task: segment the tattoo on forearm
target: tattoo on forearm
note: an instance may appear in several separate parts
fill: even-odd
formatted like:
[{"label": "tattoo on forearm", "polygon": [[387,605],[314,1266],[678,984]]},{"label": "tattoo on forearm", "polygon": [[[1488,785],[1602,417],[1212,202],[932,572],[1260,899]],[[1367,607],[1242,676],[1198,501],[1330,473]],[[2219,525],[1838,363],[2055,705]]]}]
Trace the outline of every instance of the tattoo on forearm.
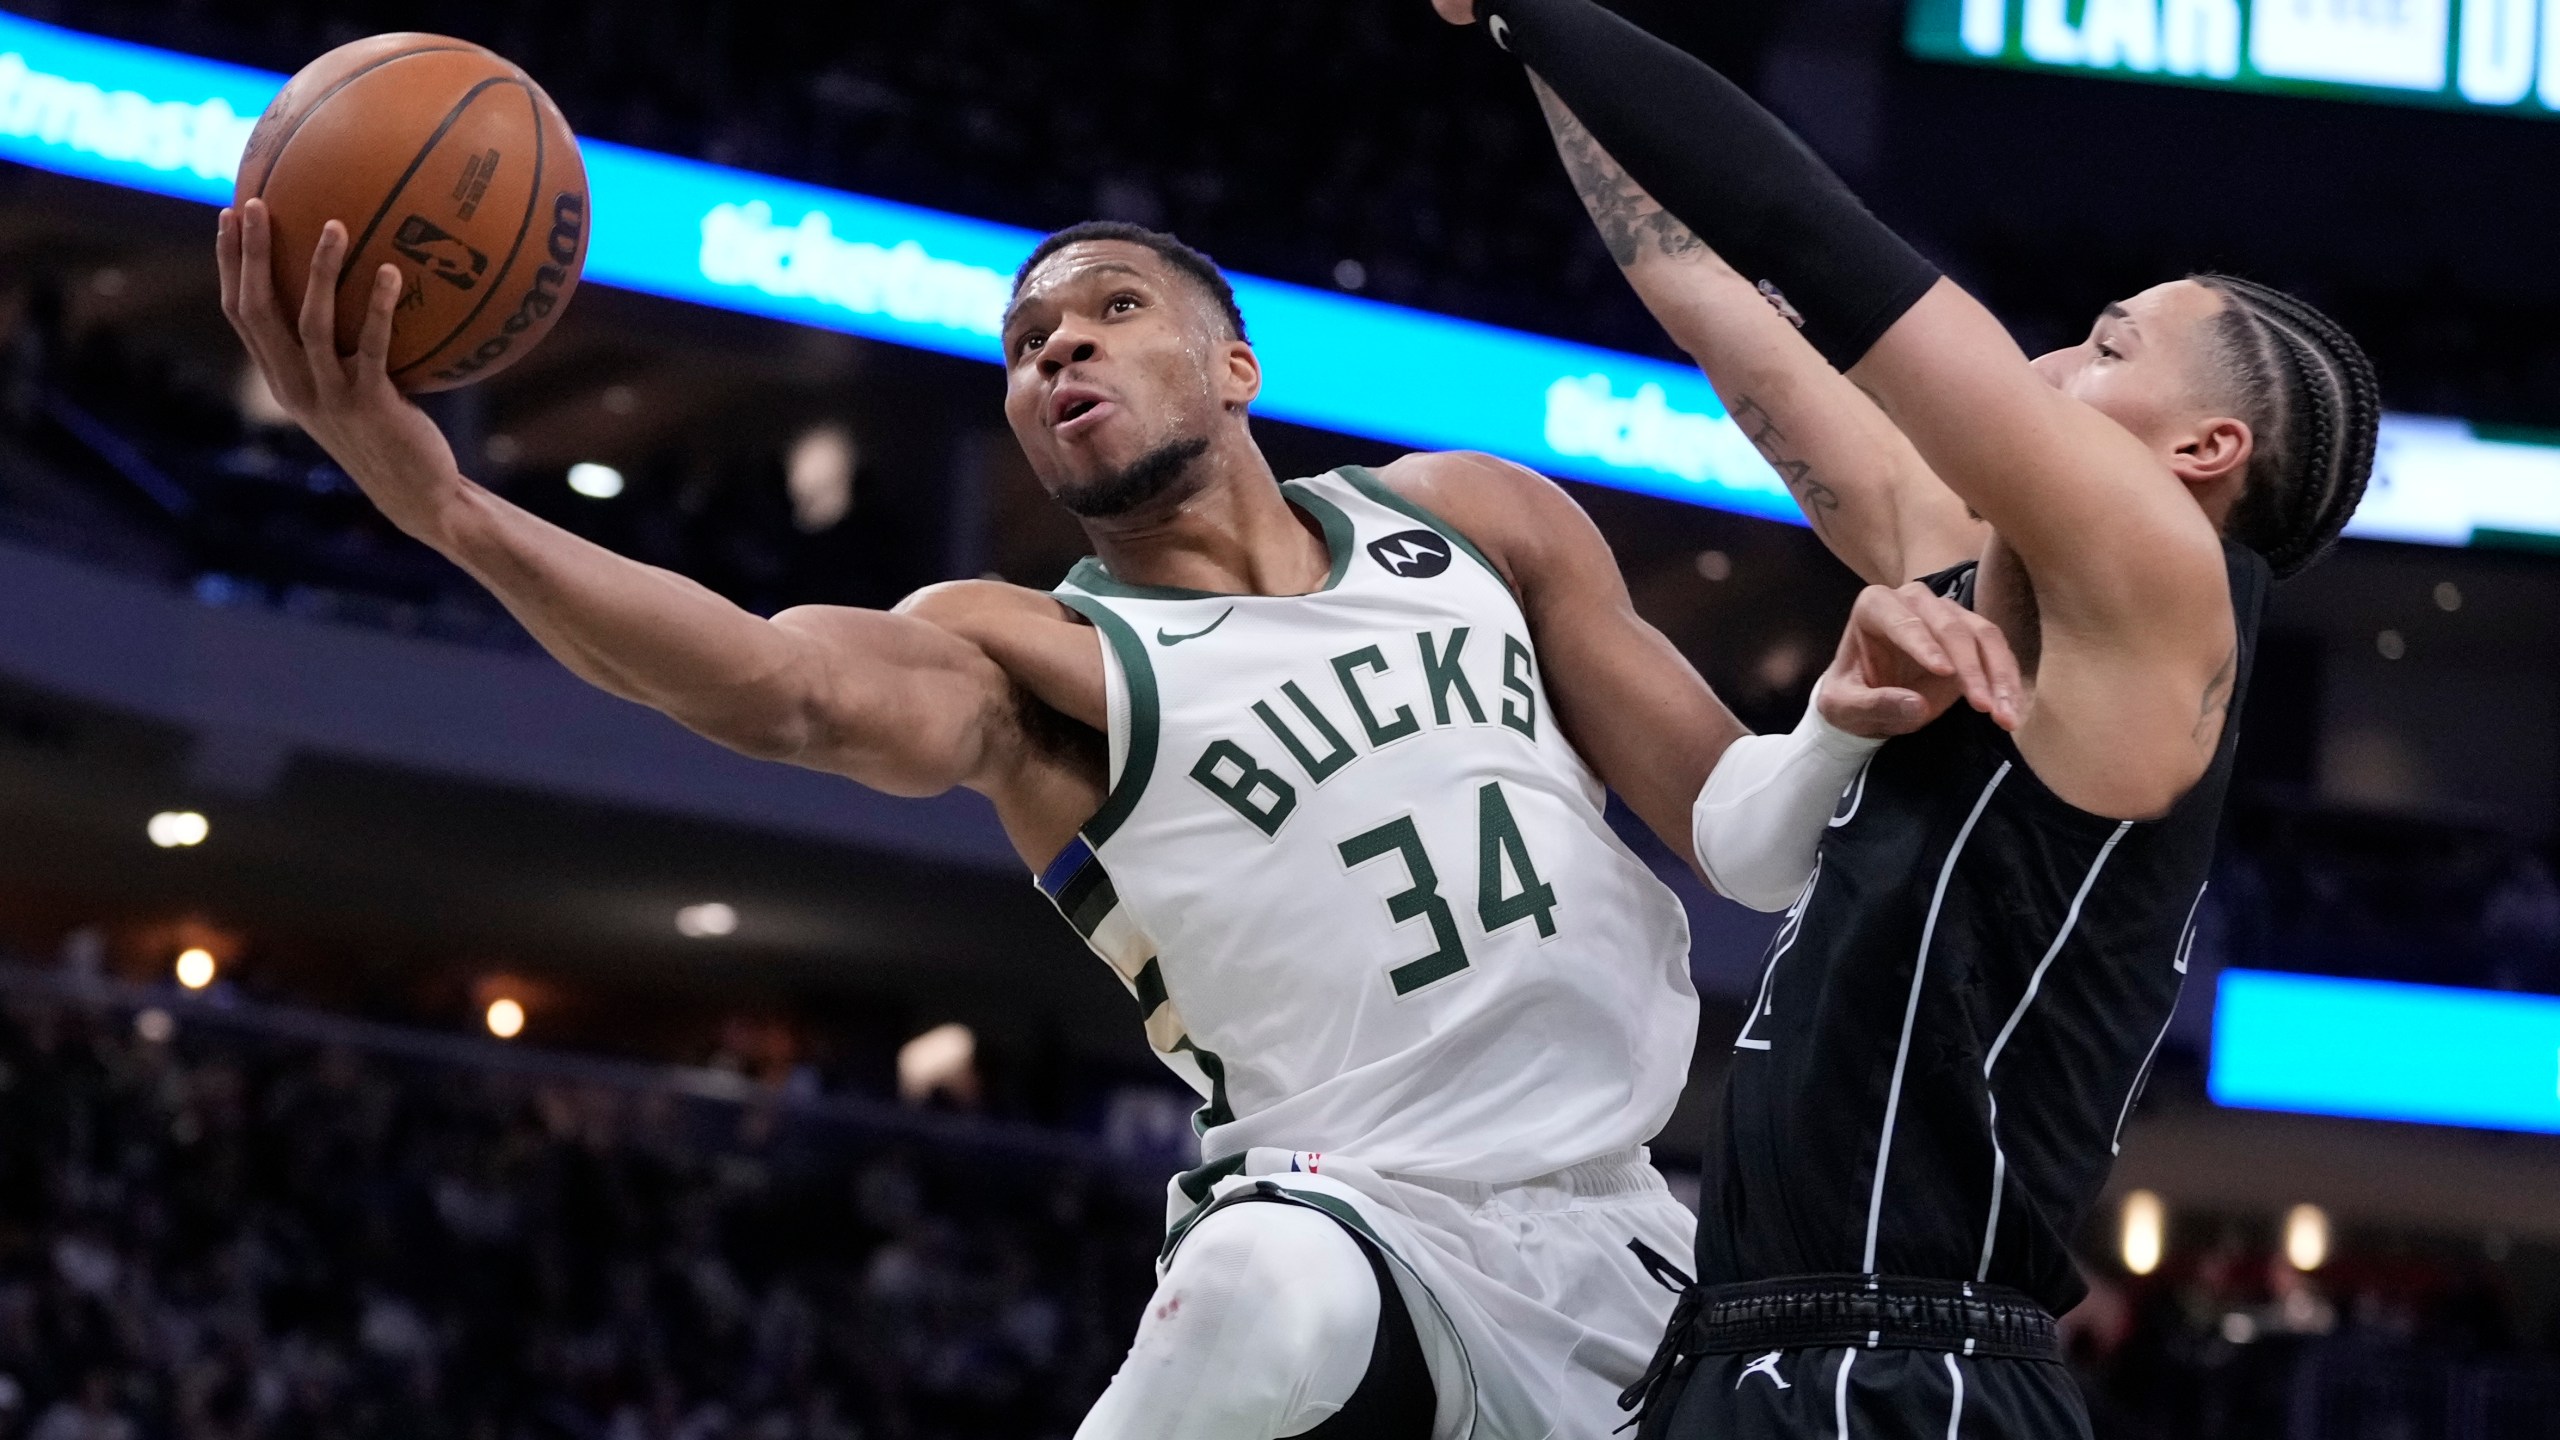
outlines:
[{"label": "tattoo on forearm", "polygon": [[1843,504],[1838,492],[1815,476],[1811,463],[1794,454],[1774,415],[1750,395],[1739,395],[1731,408],[1731,417],[1796,498],[1818,536],[1830,541],[1830,526]]},{"label": "tattoo on forearm", "polygon": [[2236,680],[2237,646],[2227,655],[2204,690],[2193,737],[2200,744],[2205,742],[2209,728],[2227,712]]},{"label": "tattoo on forearm", "polygon": [[1663,209],[1619,167],[1582,124],[1543,84],[1537,90],[1566,167],[1615,264],[1631,269],[1650,249],[1669,259],[1703,258],[1707,248],[1686,225]]}]

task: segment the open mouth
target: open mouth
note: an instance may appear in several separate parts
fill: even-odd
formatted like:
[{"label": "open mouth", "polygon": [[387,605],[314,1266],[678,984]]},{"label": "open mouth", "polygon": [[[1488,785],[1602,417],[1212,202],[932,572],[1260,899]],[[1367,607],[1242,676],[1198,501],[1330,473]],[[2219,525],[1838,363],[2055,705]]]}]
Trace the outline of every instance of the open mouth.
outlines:
[{"label": "open mouth", "polygon": [[1116,408],[1115,402],[1105,393],[1089,386],[1071,385],[1060,390],[1051,399],[1050,420],[1054,432],[1063,437],[1071,437],[1098,424]]}]

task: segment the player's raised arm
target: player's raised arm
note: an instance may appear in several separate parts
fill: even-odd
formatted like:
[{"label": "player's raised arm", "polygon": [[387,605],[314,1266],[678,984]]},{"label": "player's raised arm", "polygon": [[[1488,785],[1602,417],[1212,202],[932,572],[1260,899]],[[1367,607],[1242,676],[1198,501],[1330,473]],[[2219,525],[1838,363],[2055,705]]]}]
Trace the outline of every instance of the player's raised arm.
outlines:
[{"label": "player's raised arm", "polygon": [[[2047,614],[2089,625],[2173,636],[2189,610],[2199,629],[2228,631],[2215,528],[2140,436],[2039,376],[1994,318],[1885,226],[1782,124],[1712,69],[1586,0],[1502,0],[1485,5],[1496,39],[1531,66],[1638,181],[1742,274],[1773,283],[1802,319],[1805,339],[1876,395],[1931,468],[2027,560]],[[2190,459],[2201,481],[2228,474],[2247,460],[2246,426],[2209,434]]]},{"label": "player's raised arm", "polygon": [[1700,365],[1734,418],[1789,489],[1815,531],[1844,563],[1872,583],[1894,585],[1980,554],[1983,527],[1880,410],[1806,342],[1770,297],[1734,269],[1632,179],[1544,82],[1532,77],[1561,157],[1610,254],[1668,334]]},{"label": "player's raised arm", "polygon": [[[2040,777],[2081,807],[2119,818],[2159,815],[2193,785],[2217,748],[2240,656],[2235,604],[2257,605],[2255,576],[2236,581],[2224,540],[2256,553],[2281,578],[2325,552],[2351,514],[2369,469],[2378,404],[2370,366],[2346,334],[2300,301],[2231,277],[2203,276],[2160,286],[2108,307],[2086,344],[2029,362],[1991,316],[1873,216],[1784,126],[1712,69],[1586,0],[1485,0],[1489,32],[1545,80],[1629,173],[1739,272],[1776,285],[1814,348],[1871,393],[1936,474],[1990,525],[1979,593],[2036,659],[2037,704],[2019,743]],[[1435,0],[1445,16],[1476,11],[1474,0]]]},{"label": "player's raised arm", "polygon": [[217,245],[225,310],[278,399],[400,529],[441,552],[489,588],[547,649],[581,677],[616,695],[656,708],[700,734],[748,754],[837,772],[893,794],[932,794],[963,784],[986,785],[1001,761],[989,744],[1012,704],[1009,681],[981,648],[913,615],[829,609],[793,610],[768,622],[679,575],[622,558],[512,505],[462,476],[447,441],[429,418],[391,385],[384,370],[398,277],[388,265],[377,279],[357,354],[342,357],[335,346],[334,294],[348,239],[334,220],[324,232],[297,319],[288,322],[274,296],[265,207],[254,200],[221,218]]}]

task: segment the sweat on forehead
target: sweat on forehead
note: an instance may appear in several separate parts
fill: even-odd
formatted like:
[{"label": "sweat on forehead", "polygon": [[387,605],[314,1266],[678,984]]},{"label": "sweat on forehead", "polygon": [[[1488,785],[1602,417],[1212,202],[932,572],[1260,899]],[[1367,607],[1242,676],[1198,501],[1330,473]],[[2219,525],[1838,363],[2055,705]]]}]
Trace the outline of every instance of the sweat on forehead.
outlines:
[{"label": "sweat on forehead", "polygon": [[1213,260],[1171,235],[1122,222],[1094,221],[1073,226],[1046,237],[1032,252],[1013,277],[1013,304],[1008,306],[1007,321],[1035,275],[1048,267],[1054,258],[1071,249],[1097,253],[1095,269],[1121,265],[1143,274],[1150,270],[1192,283],[1213,305],[1234,337],[1246,339],[1245,323],[1226,277]]}]

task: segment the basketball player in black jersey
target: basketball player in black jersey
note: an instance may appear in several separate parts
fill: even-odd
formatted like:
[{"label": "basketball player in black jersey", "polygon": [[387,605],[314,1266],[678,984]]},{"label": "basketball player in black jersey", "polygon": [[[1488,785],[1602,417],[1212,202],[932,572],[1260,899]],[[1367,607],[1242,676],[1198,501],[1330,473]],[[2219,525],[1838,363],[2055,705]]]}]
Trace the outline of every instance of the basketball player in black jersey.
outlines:
[{"label": "basketball player in black jersey", "polygon": [[[1696,357],[1833,551],[1867,579],[1953,595],[2006,634],[2028,676],[2025,718],[2012,735],[1963,708],[1881,748],[1840,800],[1810,879],[1781,930],[1736,1052],[1707,1158],[1696,1284],[1686,1295],[1649,1380],[1630,1393],[1649,1435],[1701,1439],[2087,1436],[2089,1421],[2057,1353],[2053,1320],[2085,1293],[2068,1248],[2099,1191],[2181,988],[2268,586],[2329,549],[2358,502],[2371,465],[2379,401],[2370,367],[2350,337],[2301,301],[2233,277],[2193,276],[2107,306],[2083,344],[2029,361],[1987,311],[1883,227],[1778,122],[1702,64],[1583,0],[1483,0],[1492,36],[1531,68],[1571,172],[1616,259],[1673,336]],[[1447,19],[1471,20],[1472,0],[1434,0]]]}]

